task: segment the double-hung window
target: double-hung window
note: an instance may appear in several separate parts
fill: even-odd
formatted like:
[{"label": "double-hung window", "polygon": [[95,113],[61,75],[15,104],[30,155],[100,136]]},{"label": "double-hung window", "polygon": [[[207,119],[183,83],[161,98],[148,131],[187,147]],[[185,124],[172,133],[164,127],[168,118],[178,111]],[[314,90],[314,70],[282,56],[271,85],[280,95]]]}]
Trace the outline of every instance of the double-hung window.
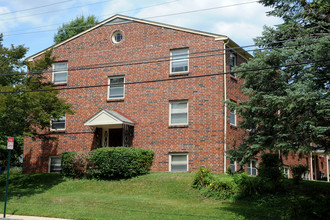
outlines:
[{"label": "double-hung window", "polygon": [[184,49],[175,49],[170,51],[171,55],[171,73],[189,72],[189,49],[187,48]]},{"label": "double-hung window", "polygon": [[184,101],[171,101],[170,104],[170,116],[169,125],[188,125],[188,101],[186,100]]},{"label": "double-hung window", "polygon": [[124,98],[124,89],[125,77],[123,76],[118,76],[114,77],[109,77],[109,85],[108,98],[111,99],[120,99]]},{"label": "double-hung window", "polygon": [[287,166],[283,166],[283,173],[285,178],[289,178],[289,167]]},{"label": "double-hung window", "polygon": [[231,112],[230,110],[230,125],[236,126],[237,125],[236,122],[236,110],[232,110]]},{"label": "double-hung window", "polygon": [[169,155],[170,156],[169,161],[170,159],[170,164],[169,171],[174,172],[183,172],[188,171],[188,154],[186,153],[174,153]]},{"label": "double-hung window", "polygon": [[235,161],[231,159],[230,162],[230,168],[232,172],[236,172],[236,161]]},{"label": "double-hung window", "polygon": [[67,83],[68,67],[68,62],[58,62],[53,64],[53,83],[56,84],[63,84]]},{"label": "double-hung window", "polygon": [[257,161],[252,159],[252,160],[249,161],[247,165],[247,174],[250,175],[256,176],[257,174],[257,167],[256,167],[257,165]]},{"label": "double-hung window", "polygon": [[66,118],[66,116],[64,116],[60,117],[61,118],[51,120],[51,130],[65,130]]},{"label": "double-hung window", "polygon": [[231,53],[230,56],[230,72],[231,76],[236,77],[235,73],[232,72],[233,67],[237,66],[237,56],[235,54]]},{"label": "double-hung window", "polygon": [[49,160],[49,172],[52,173],[60,173],[62,169],[61,164],[61,157],[56,156],[54,157],[50,157]]}]

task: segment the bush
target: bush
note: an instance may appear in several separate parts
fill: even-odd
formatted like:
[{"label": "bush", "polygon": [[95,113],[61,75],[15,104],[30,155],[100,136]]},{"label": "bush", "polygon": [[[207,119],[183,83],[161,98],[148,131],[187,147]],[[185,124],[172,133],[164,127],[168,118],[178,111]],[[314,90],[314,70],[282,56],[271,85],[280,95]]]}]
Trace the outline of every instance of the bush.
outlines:
[{"label": "bush", "polygon": [[237,188],[233,180],[224,180],[220,178],[216,178],[214,182],[212,182],[209,186],[205,188],[204,192],[202,194],[209,197],[213,197],[217,199],[227,199],[231,198],[236,194],[237,190]]},{"label": "bush", "polygon": [[281,166],[282,162],[278,155],[279,154],[275,154],[268,153],[261,155],[262,161],[259,165],[258,176],[269,179],[269,181],[279,181],[282,177]]},{"label": "bush", "polygon": [[200,190],[207,187],[208,186],[212,183],[214,182],[215,178],[213,174],[212,174],[210,169],[208,168],[200,167],[198,172],[195,175],[192,185],[193,188],[196,188]]},{"label": "bush", "polygon": [[237,186],[238,191],[237,196],[238,198],[251,197],[257,196],[261,194],[261,191],[262,179],[257,177],[250,177],[245,173],[241,173],[243,174],[235,174],[234,177],[234,181]]},{"label": "bush", "polygon": [[87,175],[88,158],[89,154],[90,153],[84,152],[68,152],[63,154],[62,155],[62,174],[65,176],[75,178],[81,178]]},{"label": "bush", "polygon": [[292,172],[293,176],[293,180],[295,184],[298,184],[302,178],[302,176],[307,170],[308,172],[308,167],[303,165],[298,165],[294,166],[290,166],[290,168]]},{"label": "bush", "polygon": [[145,150],[136,148],[118,147],[107,147],[105,148],[100,148],[90,152],[92,153],[89,158],[90,163],[88,172],[89,176],[99,179],[111,179],[130,178],[138,175],[142,175],[148,173],[151,167],[153,160],[154,152],[150,150]]}]

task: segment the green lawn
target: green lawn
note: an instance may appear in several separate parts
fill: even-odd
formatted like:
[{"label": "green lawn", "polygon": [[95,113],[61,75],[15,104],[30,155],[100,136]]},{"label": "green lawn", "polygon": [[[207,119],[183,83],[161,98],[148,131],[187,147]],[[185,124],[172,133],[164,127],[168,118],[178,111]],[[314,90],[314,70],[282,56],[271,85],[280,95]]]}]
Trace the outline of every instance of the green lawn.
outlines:
[{"label": "green lawn", "polygon": [[[194,174],[188,173],[153,173],[127,180],[115,181],[75,180],[64,178],[56,174],[48,174],[12,175],[10,180],[9,197],[7,205],[7,214],[43,216],[78,219],[278,219],[274,211],[274,207],[257,203],[245,201],[238,202],[222,201],[202,197],[199,192],[191,187]],[[0,175],[0,183],[1,187],[0,198],[0,212],[3,211],[4,202],[5,180],[6,175]],[[21,194],[21,198],[17,200],[17,194]]]}]

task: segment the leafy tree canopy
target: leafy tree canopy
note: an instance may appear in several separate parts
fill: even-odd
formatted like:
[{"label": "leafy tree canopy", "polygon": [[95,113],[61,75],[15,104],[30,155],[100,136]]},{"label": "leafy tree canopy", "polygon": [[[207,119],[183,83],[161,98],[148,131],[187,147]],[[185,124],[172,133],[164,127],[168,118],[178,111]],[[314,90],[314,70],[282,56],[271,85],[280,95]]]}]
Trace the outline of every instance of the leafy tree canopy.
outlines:
[{"label": "leafy tree canopy", "polygon": [[80,16],[68,23],[64,23],[61,27],[59,27],[57,32],[54,36],[54,43],[56,44],[61,42],[95,25],[99,23],[98,22],[95,16],[87,16],[89,17]]},{"label": "leafy tree canopy", "polygon": [[[16,157],[22,153],[23,139],[23,135],[35,136],[38,129],[44,129],[49,127],[51,118],[58,118],[67,113],[72,113],[70,104],[67,104],[64,100],[57,97],[58,91],[28,92],[23,91],[40,90],[52,89],[52,84],[45,81],[42,74],[21,74],[26,66],[32,71],[41,71],[49,68],[56,58],[51,55],[52,51],[45,52],[44,57],[33,63],[25,63],[23,58],[28,50],[22,46],[12,46],[8,49],[2,45],[2,35],[0,35],[0,123],[0,154],[6,153],[7,137],[15,137],[15,147]],[[0,166],[5,164],[4,158],[7,156],[0,155]]]},{"label": "leafy tree canopy", "polygon": [[[241,101],[237,103],[229,103],[231,108],[235,108],[242,118],[241,127],[250,131],[248,136],[244,139],[243,143],[234,150],[230,152],[234,158],[244,163],[247,159],[263,150],[281,150],[285,152],[298,152],[307,153],[317,149],[329,151],[329,140],[330,128],[329,124],[330,110],[329,88],[330,70],[330,37],[329,33],[330,21],[329,11],[330,2],[326,0],[260,0],[263,5],[273,7],[268,15],[282,18],[284,22],[273,28],[264,26],[263,36],[254,39],[256,45],[263,50],[255,52],[254,58],[235,70],[246,71],[238,74],[244,81],[243,93],[251,98],[247,101]],[[254,71],[247,71],[247,70],[264,68],[266,70]]]}]

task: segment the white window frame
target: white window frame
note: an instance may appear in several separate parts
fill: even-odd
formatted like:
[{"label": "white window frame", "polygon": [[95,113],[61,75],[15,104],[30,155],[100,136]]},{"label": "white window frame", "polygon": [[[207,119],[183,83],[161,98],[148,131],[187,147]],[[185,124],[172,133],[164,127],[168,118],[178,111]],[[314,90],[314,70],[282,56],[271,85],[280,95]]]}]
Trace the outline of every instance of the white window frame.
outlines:
[{"label": "white window frame", "polygon": [[[189,48],[183,48],[181,49],[174,49],[170,50],[170,73],[173,74],[181,73],[185,73],[189,72]],[[185,71],[177,71],[173,72],[172,69],[173,64],[172,66],[172,64],[176,62],[183,62],[181,61],[186,61],[187,63],[187,70]],[[173,52],[178,51],[184,51],[182,50],[187,50],[187,58],[183,59],[181,59],[174,57],[177,55],[173,55]]]},{"label": "white window frame", "polygon": [[53,129],[52,126],[54,119],[51,120],[50,125],[50,130],[53,131],[62,131],[66,130],[66,115],[63,116],[58,119],[62,119],[63,120],[64,118],[64,128],[58,129]]},{"label": "white window frame", "polygon": [[[253,159],[251,159],[247,164],[247,174],[252,176],[257,176],[258,175],[257,164],[257,160]],[[253,175],[253,174],[252,170],[255,169],[256,170],[255,174],[256,172],[256,175]],[[255,164],[255,168],[252,167],[252,163],[254,160]],[[248,173],[248,169],[250,168],[250,174]]]},{"label": "white window frame", "polygon": [[[52,64],[52,82],[55,84],[66,84],[68,80],[68,62],[66,61],[62,62],[57,62]],[[55,82],[55,75],[58,74],[64,74],[62,73],[66,73],[66,78],[65,82]],[[58,63],[66,63],[67,67],[66,70],[56,71],[55,73],[55,68],[56,64],[60,64]]]},{"label": "white window frame", "polygon": [[[236,110],[232,111],[234,112],[230,111],[230,119],[229,117],[230,121],[230,125],[235,126],[237,126],[237,119]],[[234,117],[234,122],[233,124],[231,120],[232,116],[231,118],[232,114]]]},{"label": "white window frame", "polygon": [[[233,53],[230,53],[230,65],[229,63],[230,70],[230,74],[232,77],[236,77],[235,73],[232,73],[232,68],[237,66],[237,55]],[[233,65],[231,64],[233,63]],[[232,61],[233,59],[233,62]]]},{"label": "white window frame", "polygon": [[285,178],[290,178],[290,171],[289,166],[283,166],[283,173]]},{"label": "white window frame", "polygon": [[[188,125],[189,121],[189,104],[188,100],[179,100],[177,101],[170,101],[169,104],[169,126],[173,126]],[[172,104],[175,103],[179,103],[181,102],[185,102],[187,107],[186,106],[187,122],[185,123],[175,123],[173,124],[171,123],[172,119]]]},{"label": "white window frame", "polygon": [[52,159],[60,159],[61,160],[61,164],[62,163],[62,159],[61,156],[52,156],[50,157],[49,158],[48,169],[48,173],[60,173],[62,170],[62,164],[61,165],[61,170],[58,172],[51,172],[51,165]]},{"label": "white window frame", "polygon": [[[189,157],[188,153],[169,153],[169,172],[188,172],[189,170]],[[186,161],[187,170],[185,171],[172,171],[172,156],[186,156],[187,160]]]},{"label": "white window frame", "polygon": [[[229,162],[231,170],[235,172],[237,171],[237,162],[235,161],[230,160],[230,164]],[[234,169],[232,169],[232,165],[233,165]],[[232,162],[233,162],[234,163],[232,163]]]},{"label": "white window frame", "polygon": [[[109,76],[108,79],[108,86],[107,99],[124,99],[125,97],[125,76]],[[123,93],[122,97],[110,97],[111,80],[111,79],[115,79],[116,78],[123,78]]]}]

